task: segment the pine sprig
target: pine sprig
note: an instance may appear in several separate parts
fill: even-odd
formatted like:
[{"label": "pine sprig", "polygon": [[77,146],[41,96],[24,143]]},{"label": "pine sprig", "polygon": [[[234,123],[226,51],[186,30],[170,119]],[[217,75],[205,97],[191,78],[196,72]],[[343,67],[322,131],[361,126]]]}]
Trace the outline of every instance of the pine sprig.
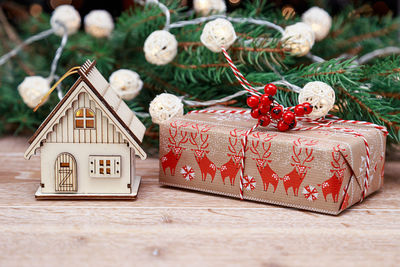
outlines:
[{"label": "pine sprig", "polygon": [[[233,23],[238,39],[228,51],[237,66],[250,82],[257,86],[262,86],[266,83],[283,79],[299,87],[311,81],[322,81],[332,86],[335,90],[337,98],[334,114],[346,119],[366,120],[389,127],[389,142],[400,142],[399,132],[400,116],[400,56],[387,56],[370,61],[368,65],[359,65],[357,60],[360,56],[379,48],[397,45],[397,31],[399,20],[390,16],[380,18],[371,16],[367,5],[360,7],[350,7],[334,18],[332,29],[328,37],[314,45],[312,53],[325,59],[323,63],[314,63],[304,57],[293,57],[280,41],[281,34],[274,30],[263,26],[244,23]],[[115,69],[126,68],[138,72],[145,85],[139,96],[127,103],[136,112],[147,112],[149,103],[158,93],[167,92],[192,100],[203,101],[221,98],[242,90],[221,53],[210,52],[199,40],[204,24],[171,29],[171,33],[175,35],[179,44],[177,57],[169,64],[162,66],[155,66],[146,61],[143,51],[144,41],[151,32],[165,28],[165,18],[163,12],[155,5],[148,5],[124,12],[116,21],[115,29],[110,39],[96,39],[81,31],[71,36],[59,63],[57,74],[61,75],[71,67],[82,64],[86,59],[95,59],[99,69],[106,79]],[[20,53],[16,58],[0,68],[0,133],[19,133],[23,131],[33,131],[58,102],[57,96],[52,95],[47,103],[34,113],[23,103],[16,89],[18,85],[28,75],[27,69],[37,75],[48,76],[53,56],[60,42],[60,37],[52,36],[47,39],[34,44]],[[264,19],[284,27],[300,21],[300,16],[284,17],[279,9],[264,0],[259,0],[252,2],[245,2],[244,7],[228,15],[235,17],[247,17]],[[20,24],[18,30],[22,39],[49,28],[49,15],[43,15]],[[297,105],[297,93],[292,92],[289,87],[279,85],[277,100],[285,106]],[[179,1],[166,1],[165,3],[171,11],[171,22],[194,18],[196,15],[183,12],[179,5]],[[156,132],[159,128],[152,124],[150,118],[142,118],[147,128],[148,143],[156,142]],[[3,53],[15,45],[9,40],[0,42],[0,51]],[[228,103],[237,106],[245,106],[245,95]],[[61,87],[65,90],[72,85],[74,78],[68,78]]]}]

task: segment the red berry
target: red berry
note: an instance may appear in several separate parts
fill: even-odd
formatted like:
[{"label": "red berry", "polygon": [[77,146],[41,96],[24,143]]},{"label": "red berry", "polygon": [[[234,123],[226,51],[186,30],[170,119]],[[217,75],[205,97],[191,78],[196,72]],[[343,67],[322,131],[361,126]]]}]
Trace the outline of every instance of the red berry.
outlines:
[{"label": "red berry", "polygon": [[247,105],[251,108],[257,107],[259,103],[259,97],[255,96],[251,96],[247,98]]},{"label": "red berry", "polygon": [[265,93],[269,95],[273,96],[275,95],[277,91],[277,87],[273,84],[267,84],[264,88]]},{"label": "red berry", "polygon": [[259,124],[264,127],[268,126],[269,125],[271,120],[270,120],[269,116],[261,116],[259,119]]},{"label": "red berry", "polygon": [[306,102],[302,104],[304,107],[305,114],[310,114],[312,111],[313,107],[310,103]]},{"label": "red berry", "polygon": [[270,110],[270,106],[269,105],[265,105],[261,104],[261,106],[260,104],[258,108],[260,113],[260,114],[265,115],[267,115]]},{"label": "red berry", "polygon": [[265,94],[261,96],[260,101],[261,104],[266,106],[270,106],[272,102],[272,101],[269,95]]},{"label": "red berry", "polygon": [[260,113],[258,108],[256,108],[252,110],[251,113],[251,117],[256,118],[254,119],[258,119],[260,117]]},{"label": "red berry", "polygon": [[288,124],[291,124],[295,119],[295,114],[291,111],[286,111],[282,116],[283,121]]},{"label": "red berry", "polygon": [[292,121],[289,125],[289,129],[293,129],[295,126],[296,128],[297,122],[295,118],[293,121],[293,123]]},{"label": "red berry", "polygon": [[273,108],[272,107],[271,114],[272,119],[280,119],[282,117],[283,109],[281,106],[277,106]]},{"label": "red berry", "polygon": [[298,116],[304,116],[305,112],[305,109],[303,105],[301,104],[299,104],[295,106],[294,111],[297,117]]},{"label": "red berry", "polygon": [[278,122],[277,126],[278,130],[283,132],[288,130],[289,129],[289,125],[287,124],[282,120]]}]

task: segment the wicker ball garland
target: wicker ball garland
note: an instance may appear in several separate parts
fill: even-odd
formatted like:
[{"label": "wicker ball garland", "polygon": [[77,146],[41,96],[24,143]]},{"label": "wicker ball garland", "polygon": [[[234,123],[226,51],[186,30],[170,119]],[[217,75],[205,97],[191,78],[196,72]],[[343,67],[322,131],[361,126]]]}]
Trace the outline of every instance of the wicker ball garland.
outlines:
[{"label": "wicker ball garland", "polygon": [[50,89],[50,85],[48,80],[40,76],[28,76],[30,77],[25,77],[25,78],[22,83],[18,86],[18,91],[26,105],[31,108],[35,108]]},{"label": "wicker ball garland", "polygon": [[299,56],[303,56],[307,54],[311,49],[314,44],[315,39],[313,30],[308,24],[301,22],[297,23],[286,27],[281,39],[284,47],[290,49],[292,55]]},{"label": "wicker ball garland", "polygon": [[76,9],[73,6],[69,5],[59,5],[53,12],[51,17],[50,22],[52,28],[55,32],[56,35],[62,36],[64,33],[64,29],[60,24],[64,25],[66,28],[69,36],[70,35],[76,32],[77,32],[80,27],[81,23],[81,19],[80,15]]},{"label": "wicker ball garland", "polygon": [[150,34],[145,41],[144,46],[144,51],[146,60],[150,63],[157,65],[164,65],[169,63],[173,60],[177,53],[178,43],[174,35],[165,30],[157,30]]},{"label": "wicker ball garland", "polygon": [[214,13],[222,13],[226,11],[226,5],[224,1],[222,0],[194,0],[193,2],[193,6],[196,13],[203,15],[208,15]]},{"label": "wicker ball garland", "polygon": [[315,35],[315,40],[319,41],[325,38],[328,34],[332,25],[332,19],[328,12],[321,8],[314,6],[307,10],[302,16],[302,21],[307,24],[311,27]]},{"label": "wicker ball garland", "polygon": [[97,38],[109,37],[111,34],[114,28],[114,23],[112,17],[108,11],[104,10],[93,10],[85,16],[84,21],[85,32]]},{"label": "wicker ball garland", "polygon": [[335,93],[332,87],[323,82],[318,81],[314,81],[306,84],[300,92],[298,98],[298,103],[303,103],[307,102],[311,104],[313,108],[311,113],[305,116],[311,117],[309,118],[315,119],[323,117],[327,115],[334,105],[335,101]]},{"label": "wicker ball garland", "polygon": [[143,85],[143,81],[141,80],[139,75],[135,72],[127,69],[121,69],[112,73],[109,79],[110,85],[114,90],[122,99],[127,100],[131,100],[135,98],[139,94],[141,90]]},{"label": "wicker ball garland", "polygon": [[235,42],[236,38],[236,34],[232,24],[226,19],[219,18],[214,20],[207,23],[204,28],[200,38],[201,42],[211,51],[216,53],[222,51],[221,46],[227,49]]},{"label": "wicker ball garland", "polygon": [[166,93],[162,93],[154,98],[150,104],[149,110],[153,123],[160,123],[167,120],[178,116],[182,116],[184,112],[183,108],[183,104],[180,98],[174,95]]}]

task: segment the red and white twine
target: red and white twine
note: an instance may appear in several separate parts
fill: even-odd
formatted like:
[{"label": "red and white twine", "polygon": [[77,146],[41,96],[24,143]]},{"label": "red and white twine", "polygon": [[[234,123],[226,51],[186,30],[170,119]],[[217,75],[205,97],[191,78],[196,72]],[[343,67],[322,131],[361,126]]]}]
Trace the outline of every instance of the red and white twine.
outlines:
[{"label": "red and white twine", "polygon": [[261,95],[245,78],[237,68],[228,54],[225,48],[223,47],[221,47],[223,53],[230,67],[236,78],[245,90],[247,90],[250,94],[255,95]]},{"label": "red and white twine", "polygon": [[241,157],[240,162],[240,181],[239,185],[240,189],[240,199],[243,200],[243,187],[244,179],[245,161],[245,154],[248,140],[248,136],[259,126],[259,123],[258,123],[248,130],[246,132],[243,136],[242,141]]}]

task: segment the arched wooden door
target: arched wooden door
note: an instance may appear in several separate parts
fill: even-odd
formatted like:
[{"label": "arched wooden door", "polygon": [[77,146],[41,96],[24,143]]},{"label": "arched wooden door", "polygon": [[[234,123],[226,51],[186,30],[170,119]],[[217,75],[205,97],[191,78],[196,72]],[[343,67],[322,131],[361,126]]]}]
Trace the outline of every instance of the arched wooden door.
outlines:
[{"label": "arched wooden door", "polygon": [[55,192],[77,192],[77,174],[76,176],[77,171],[76,169],[77,167],[75,159],[71,154],[67,153],[62,153],[58,155],[55,164]]}]

